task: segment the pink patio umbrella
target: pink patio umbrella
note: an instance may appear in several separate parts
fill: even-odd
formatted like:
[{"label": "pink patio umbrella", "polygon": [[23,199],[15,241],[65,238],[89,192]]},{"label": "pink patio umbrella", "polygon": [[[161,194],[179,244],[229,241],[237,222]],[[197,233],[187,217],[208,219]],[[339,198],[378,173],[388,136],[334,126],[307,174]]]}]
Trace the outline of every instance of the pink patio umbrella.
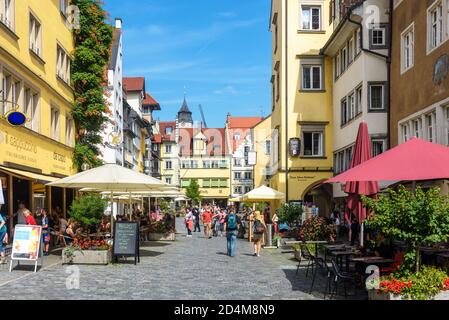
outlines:
[{"label": "pink patio umbrella", "polygon": [[[348,201],[345,216],[346,220],[350,223],[350,216],[351,212],[355,214],[359,222],[362,226],[360,237],[360,243],[363,247],[363,223],[366,218],[366,208],[361,201],[361,196],[371,196],[376,195],[379,191],[379,189],[377,181],[349,181],[345,187],[345,191],[348,195]],[[370,136],[369,136],[367,123],[363,122],[360,124],[353,152],[352,160],[350,165],[350,169],[355,167],[371,159],[372,155],[371,147],[372,147]]]}]

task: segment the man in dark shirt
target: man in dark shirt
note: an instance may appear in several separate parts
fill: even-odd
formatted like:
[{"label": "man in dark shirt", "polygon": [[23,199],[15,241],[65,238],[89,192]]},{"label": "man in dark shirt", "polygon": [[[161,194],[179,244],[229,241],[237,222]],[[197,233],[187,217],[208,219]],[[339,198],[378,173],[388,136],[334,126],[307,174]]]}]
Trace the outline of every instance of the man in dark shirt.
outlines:
[{"label": "man in dark shirt", "polygon": [[192,213],[195,219],[194,232],[201,232],[200,225],[200,214],[199,210],[197,206],[196,206],[192,208]]},{"label": "man in dark shirt", "polygon": [[231,211],[226,217],[224,222],[224,226],[226,231],[227,243],[227,252],[228,256],[233,257],[235,257],[236,253],[237,245],[237,239],[239,226],[241,225],[241,221],[234,211]]}]

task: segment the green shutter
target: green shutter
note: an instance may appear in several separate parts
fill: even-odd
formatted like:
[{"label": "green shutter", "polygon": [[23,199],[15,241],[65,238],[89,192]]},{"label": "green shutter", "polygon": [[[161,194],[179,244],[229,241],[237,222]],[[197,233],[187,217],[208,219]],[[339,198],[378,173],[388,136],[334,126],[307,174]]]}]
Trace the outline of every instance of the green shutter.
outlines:
[{"label": "green shutter", "polygon": [[211,180],[209,179],[203,179],[203,188],[210,188],[211,186]]},{"label": "green shutter", "polygon": [[220,187],[222,188],[226,188],[228,186],[227,179],[220,179]]},{"label": "green shutter", "polygon": [[182,182],[182,187],[185,188],[189,187],[190,185],[190,179],[183,179]]},{"label": "green shutter", "polygon": [[219,179],[212,179],[211,182],[211,187],[214,188],[218,188],[219,186]]}]

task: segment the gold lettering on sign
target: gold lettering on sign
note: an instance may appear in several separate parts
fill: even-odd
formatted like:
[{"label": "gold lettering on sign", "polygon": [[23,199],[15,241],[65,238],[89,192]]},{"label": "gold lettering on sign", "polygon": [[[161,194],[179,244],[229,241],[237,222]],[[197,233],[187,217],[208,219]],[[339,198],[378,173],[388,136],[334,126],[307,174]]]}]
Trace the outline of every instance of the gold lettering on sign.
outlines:
[{"label": "gold lettering on sign", "polygon": [[53,159],[60,162],[65,163],[66,161],[66,157],[63,155],[57,154],[59,153],[54,152],[53,155]]},{"label": "gold lettering on sign", "polygon": [[17,152],[28,152],[32,153],[37,154],[37,145],[34,144],[28,141],[22,140],[16,137],[12,136],[7,133],[6,132],[6,137],[5,142],[11,146],[16,149]]}]

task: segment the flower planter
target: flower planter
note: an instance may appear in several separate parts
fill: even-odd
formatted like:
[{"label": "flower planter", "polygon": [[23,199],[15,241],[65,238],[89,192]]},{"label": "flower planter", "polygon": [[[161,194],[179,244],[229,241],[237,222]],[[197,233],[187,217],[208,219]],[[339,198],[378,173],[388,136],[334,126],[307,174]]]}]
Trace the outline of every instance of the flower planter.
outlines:
[{"label": "flower planter", "polygon": [[148,236],[148,240],[151,241],[175,241],[176,239],[175,233],[149,233]]},{"label": "flower planter", "polygon": [[[398,295],[394,295],[390,293],[385,293],[379,292],[376,290],[368,290],[368,299],[371,300],[408,300],[410,299],[406,299],[404,296]],[[436,296],[431,300],[449,300],[449,291],[442,291]]]},{"label": "flower planter", "polygon": [[62,264],[75,264],[98,265],[108,265],[111,260],[111,250],[77,250],[73,252],[72,256],[68,255],[64,249],[62,252]]}]

